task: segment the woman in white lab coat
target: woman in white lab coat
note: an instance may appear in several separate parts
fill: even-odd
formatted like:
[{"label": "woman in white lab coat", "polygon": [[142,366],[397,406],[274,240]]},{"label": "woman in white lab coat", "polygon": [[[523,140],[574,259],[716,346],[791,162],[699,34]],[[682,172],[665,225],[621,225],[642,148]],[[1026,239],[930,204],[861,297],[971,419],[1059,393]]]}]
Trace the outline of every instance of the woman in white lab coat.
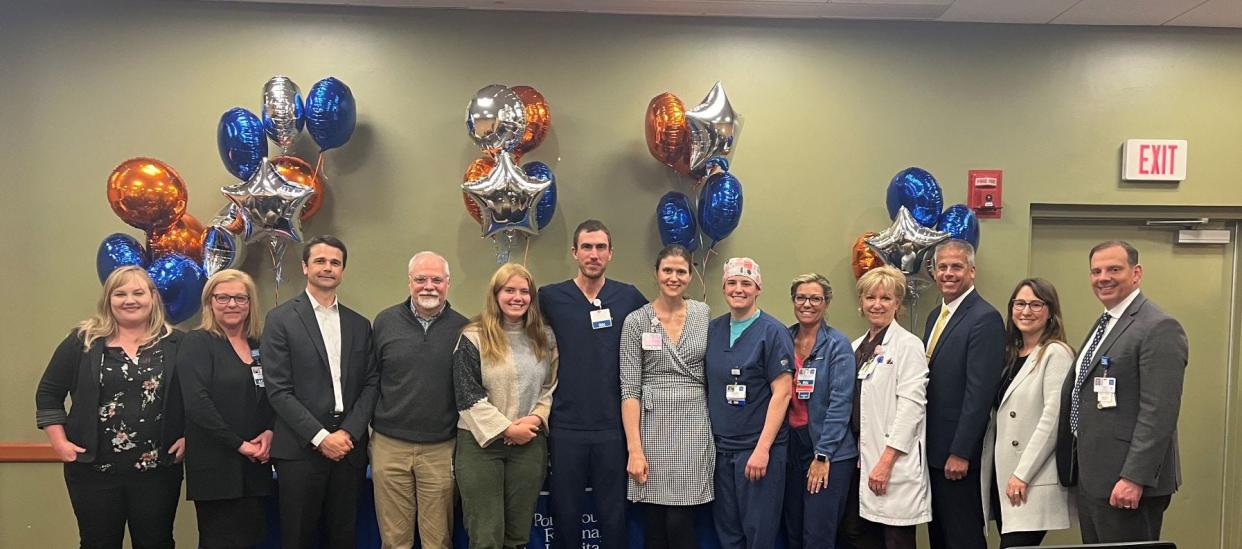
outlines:
[{"label": "woman in white lab coat", "polygon": [[928,370],[922,341],[894,321],[905,294],[906,282],[901,271],[885,266],[868,271],[857,282],[860,311],[869,324],[868,332],[853,342],[858,369],[855,408],[850,421],[859,442],[859,466],[842,530],[842,540],[848,546],[860,547],[915,548],[915,526],[931,520],[931,498],[925,450],[926,389]]}]

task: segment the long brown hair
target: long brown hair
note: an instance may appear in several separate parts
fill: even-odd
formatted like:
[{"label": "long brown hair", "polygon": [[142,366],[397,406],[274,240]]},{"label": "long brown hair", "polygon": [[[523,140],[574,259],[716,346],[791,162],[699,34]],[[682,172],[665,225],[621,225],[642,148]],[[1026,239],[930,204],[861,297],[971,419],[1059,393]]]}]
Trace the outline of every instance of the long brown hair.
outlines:
[{"label": "long brown hair", "polygon": [[518,276],[524,278],[530,289],[530,304],[524,316],[525,335],[530,341],[537,358],[541,360],[547,357],[551,352],[543,318],[538,305],[537,287],[530,272],[522,265],[514,263],[505,263],[491,277],[483,311],[465,329],[476,329],[479,333],[481,356],[486,360],[497,362],[505,359],[510,352],[504,329],[504,318],[497,301],[499,293],[511,277]]},{"label": "long brown hair", "polygon": [[[1045,303],[1048,311],[1048,320],[1040,337],[1039,344],[1044,345],[1045,351],[1049,342],[1058,342],[1067,346],[1072,352],[1072,347],[1066,342],[1066,338],[1058,294],[1053,284],[1044,278],[1028,278],[1019,282],[1014,289],[1008,302],[1008,310],[1006,318],[1006,366],[1013,364],[1022,348],[1023,342],[1023,336],[1021,332],[1016,326],[1013,319],[1013,303],[1023,287],[1030,288],[1037,298]],[[1034,357],[1033,360],[1037,363],[1040,357]]]},{"label": "long brown hair", "polygon": [[120,287],[135,281],[145,285],[151,297],[151,310],[143,340],[139,342],[141,348],[156,341],[171,332],[171,328],[166,322],[163,302],[158,290],[146,271],[139,267],[130,265],[115,269],[103,283],[102,293],[98,301],[95,314],[79,323],[77,327],[83,338],[85,351],[89,351],[90,347],[97,340],[110,338],[118,332],[118,325],[112,311],[111,294]]}]

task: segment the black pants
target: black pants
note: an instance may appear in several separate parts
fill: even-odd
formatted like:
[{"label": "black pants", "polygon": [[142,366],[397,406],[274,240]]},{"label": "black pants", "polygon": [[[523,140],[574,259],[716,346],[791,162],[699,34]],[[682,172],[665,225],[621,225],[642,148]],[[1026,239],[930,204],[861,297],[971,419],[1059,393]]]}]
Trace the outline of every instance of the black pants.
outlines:
[{"label": "black pants", "polygon": [[[1000,492],[997,488],[996,467],[993,463],[990,496],[991,513],[996,523],[997,529],[1000,534],[1000,548],[1005,549],[1013,547],[1034,546],[1040,545],[1047,531],[1017,531],[1003,534],[1003,528]],[[1004,503],[1008,504],[1007,496]]]},{"label": "black pants", "polygon": [[859,492],[861,479],[861,471],[855,462],[848,465],[852,470],[849,493],[847,494],[846,509],[838,531],[838,547],[846,549],[917,549],[917,526],[892,526],[872,522],[860,516]]},{"label": "black pants", "polygon": [[194,501],[198,521],[199,539],[199,549],[232,549],[254,547],[266,541],[266,496],[253,496],[231,499]]},{"label": "black pants", "polygon": [[134,549],[170,549],[174,547],[173,524],[180,494],[183,475],[181,466],[160,467],[152,471],[106,473],[97,471],[89,464],[67,463],[64,467],[64,476],[80,534],[81,549],[121,549],[127,524]]},{"label": "black pants", "polygon": [[979,467],[977,463],[972,463],[965,477],[959,480],[947,480],[943,468],[929,467],[933,515],[929,528],[930,545],[932,549],[986,549]]},{"label": "black pants", "polygon": [[550,502],[555,532],[553,547],[575,549],[581,546],[582,524],[587,485],[591,486],[600,533],[605,548],[628,548],[626,524],[626,463],[628,454],[623,433],[619,431],[580,431],[560,429],[553,430],[549,439],[550,449]]},{"label": "black pants", "polygon": [[1145,496],[1141,498],[1137,509],[1120,509],[1110,506],[1107,498],[1102,499],[1085,496],[1080,493],[1078,499],[1078,513],[1083,543],[1109,543],[1159,540],[1164,512],[1170,504],[1171,496]]},{"label": "black pants", "polygon": [[698,543],[695,528],[695,520],[696,506],[670,506],[651,504],[644,504],[645,510],[646,526],[644,534],[645,549],[677,549],[698,547]]},{"label": "black pants", "polygon": [[355,545],[355,531],[359,488],[365,477],[365,469],[352,465],[347,458],[340,461],[333,461],[318,455],[310,459],[300,460],[274,460],[278,483],[282,547],[286,549],[307,549],[315,546],[321,522],[327,536],[321,547],[325,549],[353,549]]}]

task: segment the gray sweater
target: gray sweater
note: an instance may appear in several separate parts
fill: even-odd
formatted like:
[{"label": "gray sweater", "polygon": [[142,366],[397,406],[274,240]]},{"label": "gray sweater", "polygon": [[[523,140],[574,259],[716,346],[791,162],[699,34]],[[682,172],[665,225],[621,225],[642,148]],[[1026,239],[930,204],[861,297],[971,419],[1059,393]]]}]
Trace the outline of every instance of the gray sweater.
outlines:
[{"label": "gray sweater", "polygon": [[375,431],[387,436],[412,442],[427,443],[449,440],[456,435],[457,412],[454,398],[453,375],[453,352],[462,329],[469,321],[447,304],[442,312],[425,331],[411,309],[409,297],[403,302],[381,311],[374,321],[373,336],[380,375],[379,394],[372,425]]}]

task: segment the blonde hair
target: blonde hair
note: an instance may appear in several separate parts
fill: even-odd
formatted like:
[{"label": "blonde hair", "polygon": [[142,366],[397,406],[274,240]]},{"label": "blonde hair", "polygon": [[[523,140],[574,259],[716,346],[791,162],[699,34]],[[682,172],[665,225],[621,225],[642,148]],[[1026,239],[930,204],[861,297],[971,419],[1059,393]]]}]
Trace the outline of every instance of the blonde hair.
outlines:
[{"label": "blonde hair", "polygon": [[498,294],[511,277],[518,276],[524,278],[530,287],[530,304],[524,316],[525,334],[531,342],[537,358],[541,360],[547,357],[551,351],[546,333],[545,324],[539,309],[536,285],[529,271],[523,265],[512,263],[505,263],[493,274],[490,281],[484,309],[465,329],[476,329],[479,334],[481,356],[487,360],[495,362],[504,360],[509,355],[509,348],[504,330],[504,318],[498,303]]},{"label": "blonde hair", "polygon": [[[240,282],[244,285],[251,307],[258,302],[257,289],[253,279],[245,272],[234,269],[224,269],[213,275],[208,279],[201,295],[201,304],[202,308],[200,329],[222,336],[226,336],[224,330],[215,317],[212,307],[212,296],[216,287],[221,284],[231,282]],[[243,326],[243,333],[247,338],[256,339],[261,336],[261,321],[250,308]]]},{"label": "blonde hair", "polygon": [[906,278],[904,274],[894,267],[885,265],[868,271],[859,278],[856,285],[859,300],[868,293],[872,292],[875,288],[880,287],[889,291],[893,294],[900,307],[904,300],[906,292]]},{"label": "blonde hair", "polygon": [[82,336],[84,341],[83,350],[88,352],[95,341],[112,337],[118,330],[118,324],[112,312],[111,301],[111,294],[119,288],[132,282],[137,281],[144,284],[151,296],[151,309],[143,339],[139,343],[141,348],[147,346],[171,332],[171,328],[166,322],[163,302],[160,293],[147,273],[142,268],[130,265],[115,269],[103,283],[102,293],[98,301],[95,314],[79,323],[77,329]]}]

